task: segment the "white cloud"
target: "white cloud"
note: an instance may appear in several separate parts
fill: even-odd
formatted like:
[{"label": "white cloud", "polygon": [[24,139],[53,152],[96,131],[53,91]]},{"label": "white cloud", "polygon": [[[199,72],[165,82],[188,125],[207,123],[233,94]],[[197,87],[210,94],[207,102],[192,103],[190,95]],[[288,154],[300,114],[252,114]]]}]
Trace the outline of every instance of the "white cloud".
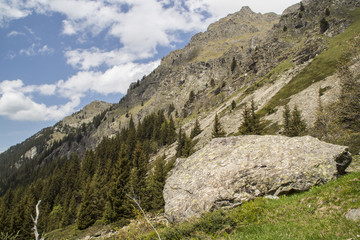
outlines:
[{"label": "white cloud", "polygon": [[50,48],[46,45],[43,45],[42,47],[38,44],[33,43],[30,47],[23,49],[19,50],[19,54],[21,55],[34,56],[39,54],[44,55],[49,55],[54,53],[54,49]]},{"label": "white cloud", "polygon": [[[42,121],[55,120],[59,120],[72,113],[79,106],[82,97],[91,92],[107,95],[113,93],[118,93],[125,94],[130,83],[139,79],[150,72],[159,65],[160,61],[155,61],[145,64],[128,63],[112,67],[105,72],[87,71],[79,72],[65,81],[61,80],[55,84],[31,85],[25,86],[22,80],[15,80],[11,81],[7,80],[0,82],[0,115],[5,116],[13,120]],[[48,106],[45,104],[36,102],[33,96],[36,92],[41,95],[58,95],[68,100],[67,104],[61,105]]]},{"label": "white cloud", "polygon": [[42,46],[42,47],[38,49],[38,53],[44,55],[48,54],[52,54],[54,53],[54,49],[52,48],[50,48],[46,45]]},{"label": "white cloud", "polygon": [[0,13],[1,11],[0,20],[0,27],[5,26],[9,21],[25,17],[30,14],[31,11],[23,8],[23,2],[20,0],[6,0],[0,2]]},{"label": "white cloud", "polygon": [[[210,23],[239,10],[243,5],[248,5],[255,11],[267,12],[272,11],[279,13],[287,7],[299,1],[296,0],[278,0],[274,1],[250,0],[118,0],[0,0],[0,27],[4,26],[11,20],[25,17],[30,14],[46,14],[59,13],[64,17],[60,31],[63,35],[76,37],[80,41],[85,41],[95,36],[103,36],[118,39],[120,48],[106,50],[96,45],[87,49],[72,49],[64,52],[67,64],[80,71],[66,80],[61,80],[54,84],[30,85],[25,86],[21,80],[7,81],[0,82],[0,114],[16,120],[58,120],[71,113],[79,106],[81,100],[87,93],[92,92],[106,95],[113,93],[125,94],[130,83],[151,72],[160,63],[152,59],[156,54],[159,47],[173,47],[176,42],[181,41],[179,33],[193,33],[205,30]],[[53,54],[54,50],[47,45],[39,44],[41,39],[35,35],[31,28],[24,27],[36,42],[30,46],[19,51],[20,55],[32,56],[40,54]],[[57,95],[66,99],[68,103],[61,105],[48,106],[35,100],[36,94],[48,96]],[[6,37],[13,37],[22,33],[14,31],[9,33]],[[106,65],[109,69],[104,71],[99,71],[97,67]],[[138,64],[139,60],[147,60],[148,63]],[[13,53],[10,57],[15,57]]]},{"label": "white cloud", "polygon": [[66,81],[60,81],[57,83],[57,87],[62,96],[68,98],[75,96],[82,97],[85,93],[90,91],[106,95],[113,93],[118,93],[125,94],[131,82],[133,82],[141,78],[145,75],[149,73],[156,67],[159,65],[160,61],[156,61],[145,64],[128,63],[114,66],[103,73],[94,71],[82,71],[73,76]]},{"label": "white cloud", "polygon": [[65,52],[65,56],[67,59],[67,64],[70,64],[72,67],[77,68],[84,70],[87,70],[91,68],[97,67],[103,64],[105,64],[110,67],[117,65],[123,64],[149,57],[149,55],[139,56],[127,52],[123,49],[116,49],[111,51],[107,51],[101,50],[97,47],[93,47],[89,49],[82,49],[70,50]]},{"label": "white cloud", "polygon": [[6,35],[8,36],[6,37],[13,37],[21,35],[25,36],[25,33],[16,31],[12,31]]},{"label": "white cloud", "polygon": [[0,83],[0,115],[5,116],[13,120],[41,121],[58,120],[69,114],[73,112],[75,107],[79,105],[80,99],[75,98],[70,101],[64,105],[60,106],[52,106],[48,107],[42,103],[36,103],[29,94],[31,93],[38,92],[41,94],[44,94],[44,92],[53,90],[55,88],[49,85],[29,86],[24,86],[24,83],[20,80],[8,81],[10,80],[6,80]]}]

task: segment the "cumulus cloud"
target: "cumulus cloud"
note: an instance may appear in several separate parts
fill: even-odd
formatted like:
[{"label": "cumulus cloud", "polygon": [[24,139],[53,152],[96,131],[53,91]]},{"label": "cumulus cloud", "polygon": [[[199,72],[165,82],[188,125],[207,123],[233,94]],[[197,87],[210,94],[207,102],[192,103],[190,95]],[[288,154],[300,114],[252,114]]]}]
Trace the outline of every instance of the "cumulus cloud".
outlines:
[{"label": "cumulus cloud", "polygon": [[0,2],[0,13],[1,11],[0,20],[0,27],[4,26],[10,21],[14,19],[17,19],[22,18],[30,14],[31,12],[30,10],[26,9],[23,8],[23,2],[20,0],[6,0]]},{"label": "cumulus cloud", "polygon": [[[130,83],[139,79],[143,76],[151,72],[155,67],[159,65],[159,60],[145,64],[130,63],[114,66],[104,72],[96,71],[82,71],[71,77],[65,81],[61,80],[54,84],[32,85],[25,85],[22,80],[6,80],[0,83],[0,115],[5,116],[13,120],[42,121],[55,120],[59,120],[75,111],[81,102],[81,98],[90,92],[107,95],[113,93],[125,94]],[[48,95],[46,96],[57,95],[69,100],[63,105],[48,106],[43,103],[39,103],[34,100],[33,94]]]},{"label": "cumulus cloud", "polygon": [[54,87],[48,85],[30,86],[24,86],[23,80],[14,80],[12,81],[6,80],[0,83],[0,115],[5,116],[13,120],[43,121],[52,120],[56,120],[60,119],[69,114],[73,112],[75,107],[79,105],[79,99],[73,99],[66,104],[61,106],[52,106],[48,107],[42,103],[36,103],[32,98],[31,93],[38,92],[41,94],[48,93],[54,91]]},{"label": "cumulus cloud", "polygon": [[151,55],[146,55],[140,56],[127,52],[123,49],[117,49],[109,51],[105,51],[100,49],[96,47],[93,47],[89,49],[80,49],[70,50],[65,52],[65,56],[67,59],[67,64],[70,64],[72,67],[84,70],[88,70],[88,69],[97,67],[103,64],[105,64],[110,67],[117,65],[131,62],[149,57]]},{"label": "cumulus cloud", "polygon": [[77,96],[82,97],[85,93],[89,91],[106,95],[113,93],[118,93],[125,94],[130,83],[135,81],[141,78],[145,75],[151,72],[154,68],[158,66],[160,62],[159,61],[155,61],[145,64],[128,63],[115,66],[109,69],[104,72],[90,71],[82,71],[71,77],[66,81],[59,81],[57,84],[57,88],[60,94],[64,97],[69,98],[73,96]]},{"label": "cumulus cloud", "polygon": [[[204,31],[209,24],[228,14],[239,10],[243,5],[248,5],[255,11],[265,11],[264,9],[280,13],[285,7],[299,1],[295,0],[278,0],[274,1],[250,0],[142,0],[4,0],[0,2],[0,27],[4,26],[11,20],[25,17],[31,14],[46,14],[59,13],[63,16],[62,27],[59,31],[65,36],[75,37],[80,41],[85,41],[93,37],[103,36],[119,40],[119,45],[114,49],[102,49],[98,46],[83,49],[77,48],[69,49],[64,52],[66,63],[79,71],[67,79],[58,81],[52,84],[34,85],[25,85],[22,80],[6,81],[0,82],[0,115],[16,120],[58,120],[71,113],[80,105],[81,100],[87,93],[92,92],[106,95],[114,93],[125,94],[130,83],[151,72],[160,62],[153,59],[159,47],[172,48],[180,40],[179,33],[188,33]],[[35,41],[30,47],[19,50],[18,54],[28,56],[53,54],[55,50],[46,45],[39,43],[41,39],[29,28],[25,28]],[[67,103],[60,105],[48,106],[35,100],[37,95],[56,96],[66,99]],[[14,31],[9,33],[6,37],[14,37],[22,33]],[[107,70],[99,71],[99,66],[108,66]],[[281,6],[281,10],[272,8],[274,6]],[[136,63],[140,61],[148,63]]]}]

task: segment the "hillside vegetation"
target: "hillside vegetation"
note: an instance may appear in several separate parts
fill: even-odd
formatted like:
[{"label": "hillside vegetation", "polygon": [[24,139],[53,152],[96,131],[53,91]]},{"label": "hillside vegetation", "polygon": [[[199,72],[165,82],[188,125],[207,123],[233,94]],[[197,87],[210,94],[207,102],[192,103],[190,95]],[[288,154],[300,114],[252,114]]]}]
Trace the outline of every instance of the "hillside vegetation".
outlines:
[{"label": "hillside vegetation", "polygon": [[[162,239],[262,239],[357,239],[360,234],[359,229],[359,221],[354,221],[346,219],[345,214],[351,209],[355,209],[360,207],[360,172],[354,172],[323,186],[316,187],[305,193],[296,194],[289,196],[284,195],[277,199],[259,198],[253,201],[245,203],[241,206],[232,210],[220,210],[205,214],[200,218],[194,219],[167,227],[160,224],[157,226]],[[139,220],[137,227],[130,228],[132,232],[123,231],[119,236],[111,239],[135,239],[131,236],[137,236],[136,239],[158,239],[154,232],[143,233],[150,230],[146,225],[143,218]],[[356,157],[354,165],[360,165],[360,158]]]}]

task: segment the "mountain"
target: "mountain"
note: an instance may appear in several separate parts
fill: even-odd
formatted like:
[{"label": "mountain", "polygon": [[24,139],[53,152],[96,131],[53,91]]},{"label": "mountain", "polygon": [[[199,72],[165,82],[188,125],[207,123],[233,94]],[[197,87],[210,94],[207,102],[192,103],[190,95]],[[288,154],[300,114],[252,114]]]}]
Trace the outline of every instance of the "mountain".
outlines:
[{"label": "mountain", "polygon": [[[319,0],[309,0],[287,8],[281,16],[273,13],[264,14],[254,13],[248,6],[210,25],[205,32],[196,34],[183,49],[175,50],[162,59],[160,66],[147,76],[131,84],[126,95],[116,104],[94,102],[51,127],[42,130],[22,143],[12,147],[0,155],[0,213],[0,228],[10,232],[31,228],[20,220],[34,208],[37,199],[42,199],[42,211],[49,221],[42,220],[40,227],[46,231],[76,223],[80,230],[93,225],[95,220],[102,219],[106,222],[120,221],[133,216],[125,190],[147,198],[144,202],[147,210],[162,209],[161,200],[156,198],[164,183],[166,175],[178,157],[187,157],[208,144],[213,137],[214,119],[217,118],[226,136],[246,134],[289,135],[284,122],[284,112],[289,108],[292,135],[308,134],[327,142],[349,146],[351,152],[357,154],[360,150],[358,89],[359,64],[360,2],[352,0],[337,1]],[[248,119],[250,115],[259,122],[256,132]],[[191,137],[196,121],[200,130]],[[299,125],[306,125],[307,131],[299,130]]]}]

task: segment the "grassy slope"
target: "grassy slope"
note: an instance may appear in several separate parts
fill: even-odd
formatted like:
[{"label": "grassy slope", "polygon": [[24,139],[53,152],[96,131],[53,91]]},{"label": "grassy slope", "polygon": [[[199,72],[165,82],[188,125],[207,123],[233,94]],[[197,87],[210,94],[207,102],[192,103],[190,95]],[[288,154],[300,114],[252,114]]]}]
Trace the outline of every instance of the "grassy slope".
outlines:
[{"label": "grassy slope", "polygon": [[[256,239],[348,239],[350,238],[357,239],[357,235],[360,235],[360,221],[356,222],[348,220],[344,216],[346,212],[353,208],[360,208],[360,172],[353,172],[325,185],[313,188],[308,192],[281,197],[277,200],[273,200],[260,198],[227,212],[221,211],[206,214],[201,218],[180,224],[167,228],[159,229],[163,239],[247,239],[251,240]],[[155,233],[139,236],[138,239],[157,239]],[[360,165],[360,156],[355,156],[353,165]]]},{"label": "grassy slope", "polygon": [[300,92],[316,82],[320,81],[333,74],[334,74],[340,62],[347,62],[346,53],[348,49],[348,45],[347,42],[357,36],[360,32],[360,8],[359,8],[352,12],[351,16],[354,18],[354,23],[346,29],[346,31],[330,39],[329,40],[329,48],[320,54],[301,72],[295,77],[274,96],[264,108],[259,111],[260,115],[265,115],[266,113],[273,112],[277,105],[278,106],[287,103],[289,97]]}]

